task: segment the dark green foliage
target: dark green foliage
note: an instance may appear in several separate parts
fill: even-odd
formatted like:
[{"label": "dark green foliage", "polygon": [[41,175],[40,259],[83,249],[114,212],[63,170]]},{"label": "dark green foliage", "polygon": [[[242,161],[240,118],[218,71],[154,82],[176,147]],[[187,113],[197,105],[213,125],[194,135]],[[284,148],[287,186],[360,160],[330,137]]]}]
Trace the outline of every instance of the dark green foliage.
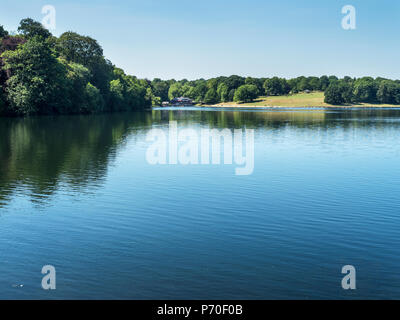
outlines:
[{"label": "dark green foliage", "polygon": [[6,106],[3,93],[0,87],[0,115],[2,115],[7,113]]},{"label": "dark green foliage", "polygon": [[214,104],[219,102],[219,98],[217,94],[217,91],[213,88],[212,88],[208,90],[205,96],[204,101],[207,104]]},{"label": "dark green foliage", "polygon": [[107,99],[109,91],[109,83],[112,79],[113,65],[103,57],[103,50],[96,40],[86,36],[82,36],[73,32],[64,32],[56,42],[56,49],[59,54],[68,61],[80,64],[86,67],[90,70],[91,74],[90,82],[95,86],[100,89],[101,92]]},{"label": "dark green foliage", "polygon": [[265,80],[264,86],[265,90],[265,94],[268,96],[285,95],[289,93],[290,91],[290,86],[287,81],[286,79],[275,77],[273,77],[273,78]]},{"label": "dark green foliage", "polygon": [[265,91],[264,88],[264,83],[266,79],[261,79],[249,77],[247,77],[245,81],[245,84],[254,85],[257,87],[258,91],[258,95],[263,95]]},{"label": "dark green foliage", "polygon": [[50,37],[51,33],[45,28],[44,28],[42,24],[30,18],[26,18],[26,19],[21,20],[20,25],[18,28],[18,32],[22,35],[28,39],[35,37],[40,37],[46,39]]},{"label": "dark green foliage", "polygon": [[84,102],[81,106],[81,113],[95,113],[102,112],[104,109],[104,100],[101,94],[99,89],[98,89],[89,82],[86,86],[84,92]]},{"label": "dark green foliage", "polygon": [[250,102],[257,98],[258,94],[258,90],[256,86],[254,85],[241,85],[236,91],[234,95],[234,101],[237,102]]},{"label": "dark green foliage", "polygon": [[377,93],[377,98],[379,102],[386,104],[400,104],[400,84],[390,80],[384,80],[380,82],[379,87]]},{"label": "dark green foliage", "polygon": [[396,80],[396,81],[379,78],[374,79],[370,77],[355,79],[347,76],[342,79],[332,78],[330,80],[330,84],[325,91],[325,102],[337,105],[347,103],[373,103],[396,104],[400,104],[400,82]]},{"label": "dark green foliage", "polygon": [[367,102],[371,103],[376,102],[377,99],[376,96],[378,88],[377,84],[372,77],[365,77],[363,78],[357,79],[354,84],[354,93],[353,91],[355,101],[360,102]]},{"label": "dark green foliage", "polygon": [[[238,76],[231,76],[229,77],[218,77],[207,80],[201,79],[193,81],[184,80],[180,81],[173,80],[163,81],[159,79],[155,79],[151,84],[151,88],[161,88],[159,96],[163,93],[165,101],[167,89],[168,87],[168,99],[183,96],[190,98],[198,102],[202,102],[210,104],[233,101],[238,88],[244,85],[252,85],[256,87],[258,96],[265,94],[271,96],[293,94],[306,91],[324,91],[327,95],[326,99],[331,104],[346,104],[364,102],[373,103],[387,101],[384,103],[398,104],[400,99],[397,88],[400,84],[399,80],[394,81],[381,78],[374,79],[367,77],[368,78],[355,79],[348,76],[340,79],[335,76],[309,77],[303,76],[287,80],[283,78],[274,77],[269,79],[263,78],[255,78],[249,77],[245,78]],[[238,95],[244,94],[241,91]]]},{"label": "dark green foliage", "polygon": [[325,102],[329,104],[338,105],[344,104],[344,99],[342,95],[342,91],[339,85],[335,83],[333,83],[329,85],[325,92]]},{"label": "dark green foliage", "polygon": [[7,30],[6,31],[2,25],[0,25],[0,38],[2,38],[6,36],[8,36],[8,34],[9,34]]},{"label": "dark green foliage", "polygon": [[103,51],[101,47],[96,40],[86,36],[82,36],[74,32],[65,32],[58,38],[57,43],[57,50],[66,60],[77,63],[81,64],[88,67],[96,63],[99,58],[103,57]]},{"label": "dark green foliage", "polygon": [[300,91],[311,90],[311,86],[308,79],[305,77],[300,77],[298,81],[297,86],[298,91]]},{"label": "dark green foliage", "polygon": [[168,83],[156,78],[151,82],[152,90],[155,96],[160,98],[163,101],[167,101],[168,99],[169,84]]},{"label": "dark green foliage", "polygon": [[309,77],[308,80],[308,90],[311,90],[316,91],[321,90],[321,86],[320,79],[317,77]]},{"label": "dark green foliage", "polygon": [[66,113],[95,113],[107,111],[131,110],[150,106],[160,100],[152,91],[151,82],[144,80],[139,80],[134,77],[125,75],[123,71],[114,67],[111,62],[104,58],[102,48],[94,39],[71,32],[64,33],[60,38],[53,37],[50,32],[39,23],[31,19],[23,19],[20,24],[18,36],[9,36],[7,31],[0,27],[0,69],[0,113],[18,115]]},{"label": "dark green foliage", "polygon": [[114,79],[110,83],[110,88],[109,111],[126,111],[153,105],[152,104],[152,100],[147,91],[147,89],[140,80],[135,77],[126,75],[121,69],[115,68],[114,73]]},{"label": "dark green foliage", "polygon": [[224,81],[226,85],[227,85],[229,90],[235,89],[233,90],[235,90],[240,87],[240,86],[245,84],[245,78],[235,75],[233,75],[229,77]]},{"label": "dark green foliage", "polygon": [[323,76],[321,76],[319,80],[320,84],[320,90],[325,91],[326,89],[329,85],[329,78],[325,75]]},{"label": "dark green foliage", "polygon": [[67,75],[68,83],[69,97],[71,102],[69,110],[70,113],[80,113],[82,105],[86,103],[85,98],[85,92],[86,86],[90,80],[90,71],[85,67],[79,64],[73,63],[68,64],[65,60],[61,60],[67,67]]},{"label": "dark green foliage", "polygon": [[171,85],[168,92],[168,96],[171,101],[173,99],[179,97],[183,95],[183,87],[181,83],[175,83]]},{"label": "dark green foliage", "polygon": [[217,90],[217,94],[220,102],[228,102],[229,100],[229,90],[228,86],[224,83],[220,83]]},{"label": "dark green foliage", "polygon": [[328,87],[325,92],[325,102],[329,104],[338,105],[343,105],[343,104],[352,102],[352,88],[350,84],[346,82],[342,81],[333,81]]},{"label": "dark green foliage", "polygon": [[31,114],[35,113],[44,114],[52,114],[69,103],[66,101],[67,83],[66,77],[67,71],[64,65],[57,60],[48,44],[43,41],[41,37],[37,36],[27,41],[25,44],[14,51],[6,51],[2,56],[4,60],[5,64],[4,68],[10,72],[11,76],[7,81],[7,97],[11,107],[17,114]]},{"label": "dark green foliage", "polygon": [[104,98],[99,89],[94,86],[89,82],[90,78],[90,72],[87,68],[82,65],[74,63],[70,63],[68,66],[68,73],[67,77],[69,81],[69,99],[71,103],[68,110],[65,110],[65,113],[96,113],[101,112],[105,110],[105,102]]}]

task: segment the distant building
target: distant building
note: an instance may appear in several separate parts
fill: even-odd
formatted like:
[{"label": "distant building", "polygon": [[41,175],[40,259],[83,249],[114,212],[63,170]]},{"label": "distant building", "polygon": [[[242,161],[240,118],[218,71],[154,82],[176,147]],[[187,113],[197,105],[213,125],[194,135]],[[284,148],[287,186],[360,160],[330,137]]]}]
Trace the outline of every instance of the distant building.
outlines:
[{"label": "distant building", "polygon": [[170,105],[179,106],[189,106],[194,105],[194,103],[191,99],[183,97],[178,97],[180,98],[175,98],[170,101]]}]

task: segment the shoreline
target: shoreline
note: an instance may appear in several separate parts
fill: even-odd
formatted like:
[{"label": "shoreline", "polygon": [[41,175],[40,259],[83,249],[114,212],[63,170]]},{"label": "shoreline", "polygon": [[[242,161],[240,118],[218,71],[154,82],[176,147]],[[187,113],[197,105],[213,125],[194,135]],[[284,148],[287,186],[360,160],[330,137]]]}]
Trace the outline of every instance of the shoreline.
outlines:
[{"label": "shoreline", "polygon": [[320,106],[290,106],[268,105],[263,105],[233,104],[218,104],[214,105],[195,105],[196,107],[203,108],[249,108],[258,109],[262,108],[275,109],[395,109],[399,108],[400,110],[400,105],[354,105]]},{"label": "shoreline", "polygon": [[215,104],[199,105],[199,107],[231,108],[252,108],[257,109],[257,108],[280,109],[371,109],[394,108],[400,108],[400,104],[374,103],[369,102],[337,105],[329,104],[324,101],[325,97],[324,92],[320,91],[313,91],[315,92],[303,93],[299,93],[290,95],[272,96],[261,96],[251,102],[220,102]]}]

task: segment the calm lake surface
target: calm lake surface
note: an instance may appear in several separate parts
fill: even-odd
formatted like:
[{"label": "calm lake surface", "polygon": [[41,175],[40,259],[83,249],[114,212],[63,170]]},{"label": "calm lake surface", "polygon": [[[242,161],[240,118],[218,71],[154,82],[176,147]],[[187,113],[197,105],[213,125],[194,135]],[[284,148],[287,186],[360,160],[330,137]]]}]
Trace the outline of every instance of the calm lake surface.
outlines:
[{"label": "calm lake surface", "polygon": [[[0,299],[313,299],[400,298],[400,110],[375,109],[357,110],[219,110],[191,108],[149,111],[109,115],[0,119]],[[255,157],[253,175],[235,176],[236,165],[151,165],[146,161],[147,133],[152,128],[168,129],[170,120],[178,121],[178,128],[255,129]],[[341,286],[343,265],[354,265],[357,271],[357,291],[344,291]],[[41,287],[43,265],[54,265],[57,271],[57,290],[45,291]]]}]

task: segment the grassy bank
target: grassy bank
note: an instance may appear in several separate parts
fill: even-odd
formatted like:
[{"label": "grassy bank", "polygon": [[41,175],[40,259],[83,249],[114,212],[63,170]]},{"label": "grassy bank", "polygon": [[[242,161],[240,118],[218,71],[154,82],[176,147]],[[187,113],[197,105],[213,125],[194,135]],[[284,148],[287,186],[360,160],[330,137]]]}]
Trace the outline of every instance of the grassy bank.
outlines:
[{"label": "grassy bank", "polygon": [[230,102],[213,105],[213,107],[284,107],[288,108],[315,107],[336,107],[334,108],[346,107],[400,107],[399,105],[362,103],[351,105],[344,105],[340,106],[328,104],[324,102],[324,92],[312,92],[310,93],[300,93],[292,95],[280,96],[276,96],[260,97],[253,102],[249,103],[240,103]]}]

